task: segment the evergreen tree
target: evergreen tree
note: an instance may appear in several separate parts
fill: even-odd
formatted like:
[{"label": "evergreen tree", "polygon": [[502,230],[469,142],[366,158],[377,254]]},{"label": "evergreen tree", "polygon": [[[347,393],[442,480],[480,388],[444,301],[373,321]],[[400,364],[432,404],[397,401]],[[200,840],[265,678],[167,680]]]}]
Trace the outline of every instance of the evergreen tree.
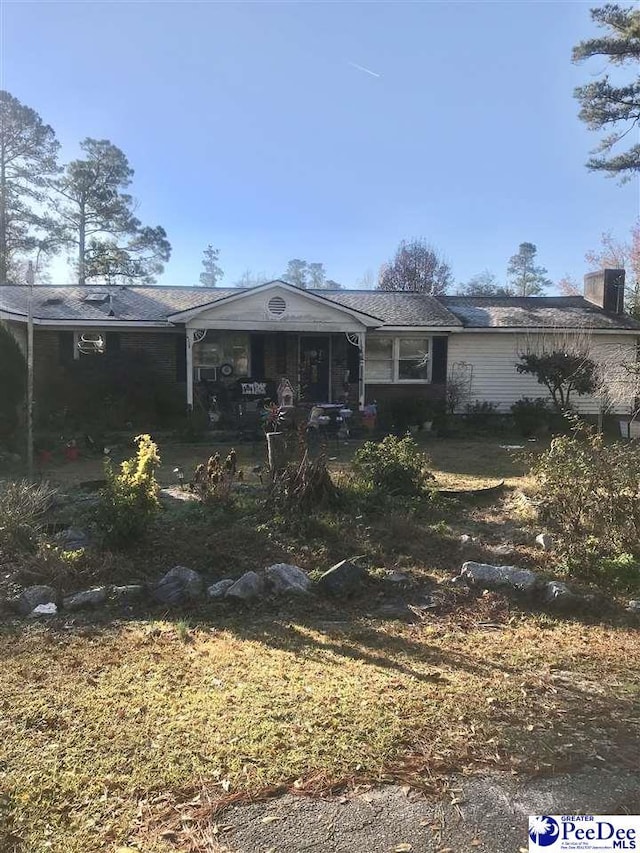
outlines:
[{"label": "evergreen tree", "polygon": [[573,59],[576,63],[595,56],[601,65],[602,56],[615,68],[632,67],[637,70],[624,82],[613,82],[607,73],[575,90],[575,95],[581,106],[580,117],[592,131],[608,131],[586,166],[590,169],[620,176],[623,182],[640,170],[640,143],[633,144],[625,150],[614,154],[614,148],[640,121],[640,75],[636,74],[640,59],[640,9],[608,3],[600,8],[591,8],[591,18],[597,26],[604,30],[603,35],[580,42],[573,50]]},{"label": "evergreen tree", "polygon": [[200,285],[208,287],[215,287],[220,279],[225,275],[222,269],[218,264],[219,256],[219,250],[214,248],[210,243],[204,251],[202,264],[203,270],[199,277]]},{"label": "evergreen tree", "polygon": [[46,212],[48,182],[57,172],[57,157],[59,146],[52,128],[44,123],[34,110],[24,105],[7,91],[0,90],[0,284],[19,280],[21,262],[33,252],[53,252],[58,245],[57,232],[52,219]]},{"label": "evergreen tree", "polygon": [[537,296],[542,295],[546,287],[551,286],[552,282],[547,277],[547,269],[536,264],[537,247],[533,244],[525,242],[520,244],[518,253],[512,256],[508,264],[507,273],[510,278],[509,288],[512,293],[518,296]]},{"label": "evergreen tree", "polygon": [[65,242],[75,249],[78,282],[82,285],[89,281],[103,281],[109,283],[153,283],[170,257],[171,247],[161,226],[152,227],[144,226],[134,214],[135,201],[126,191],[131,182],[133,172],[124,153],[109,141],[87,138],[80,145],[86,157],[68,163],[63,174],[55,183],[59,197],[56,208],[66,235]]},{"label": "evergreen tree", "polygon": [[326,286],[326,274],[323,263],[309,263],[307,266],[309,281],[308,287],[316,289],[321,289]]},{"label": "evergreen tree", "polygon": [[293,259],[288,262],[287,269],[281,279],[300,288],[307,288],[307,280],[308,266],[306,261],[299,259]]}]

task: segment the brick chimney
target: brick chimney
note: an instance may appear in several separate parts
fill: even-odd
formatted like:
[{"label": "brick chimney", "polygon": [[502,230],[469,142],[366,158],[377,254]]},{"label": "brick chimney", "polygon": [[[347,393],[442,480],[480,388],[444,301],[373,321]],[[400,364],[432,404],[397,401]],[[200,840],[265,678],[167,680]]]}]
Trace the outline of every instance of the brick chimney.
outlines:
[{"label": "brick chimney", "polygon": [[588,301],[610,313],[621,315],[624,311],[624,299],[625,269],[604,269],[596,272],[589,273],[584,276],[584,298]]}]

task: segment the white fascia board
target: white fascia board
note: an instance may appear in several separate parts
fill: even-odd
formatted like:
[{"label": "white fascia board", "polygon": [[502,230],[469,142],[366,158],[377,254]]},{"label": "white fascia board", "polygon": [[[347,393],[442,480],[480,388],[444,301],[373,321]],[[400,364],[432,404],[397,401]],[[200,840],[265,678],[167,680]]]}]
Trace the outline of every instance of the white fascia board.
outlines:
[{"label": "white fascia board", "polygon": [[120,329],[137,329],[142,331],[148,329],[156,331],[163,329],[169,331],[180,328],[164,322],[148,321],[120,321],[109,318],[101,320],[86,320],[81,318],[60,320],[44,319],[34,318],[34,324],[43,328],[66,328],[74,330],[81,328]]},{"label": "white fascia board", "polygon": [[395,325],[384,325],[376,328],[374,331],[383,334],[387,332],[400,333],[404,332],[411,333],[425,333],[431,335],[438,334],[453,333],[465,331],[465,329],[460,327],[438,326],[427,326],[423,325],[419,326]]},{"label": "white fascia board", "polygon": [[200,321],[196,317],[184,324],[187,329],[207,329],[219,331],[278,332],[298,333],[303,332],[312,332],[316,334],[345,333],[358,333],[363,331],[362,324],[354,322],[315,322],[311,321],[288,323],[284,321],[259,321],[255,320],[247,321],[214,320]]},{"label": "white fascia board", "polygon": [[267,292],[276,288],[295,293],[313,302],[333,307],[338,311],[357,319],[361,324],[367,327],[378,327],[383,321],[373,316],[345,306],[333,300],[294,286],[286,282],[276,280],[245,290],[241,290],[236,294],[232,294],[188,310],[174,313],[168,316],[169,321],[187,322],[205,311],[214,309],[220,305],[227,305],[261,292]]}]

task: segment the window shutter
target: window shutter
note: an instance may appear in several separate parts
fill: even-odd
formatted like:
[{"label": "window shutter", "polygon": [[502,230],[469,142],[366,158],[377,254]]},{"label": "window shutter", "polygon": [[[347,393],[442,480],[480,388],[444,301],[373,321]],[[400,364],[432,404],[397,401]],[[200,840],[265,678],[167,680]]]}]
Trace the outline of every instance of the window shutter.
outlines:
[{"label": "window shutter", "polygon": [[175,335],[175,352],[176,374],[176,382],[182,383],[187,381],[186,346],[186,337],[181,335]]},{"label": "window shutter", "polygon": [[431,382],[434,384],[445,384],[447,376],[447,361],[448,341],[447,337],[440,336],[432,338],[432,345],[433,357]]},{"label": "window shutter", "polygon": [[59,364],[65,366],[72,362],[74,358],[74,333],[71,331],[62,331],[58,333],[58,358]]},{"label": "window shutter", "polygon": [[250,337],[250,370],[252,378],[261,379],[265,379],[265,336],[262,334],[252,334]]}]

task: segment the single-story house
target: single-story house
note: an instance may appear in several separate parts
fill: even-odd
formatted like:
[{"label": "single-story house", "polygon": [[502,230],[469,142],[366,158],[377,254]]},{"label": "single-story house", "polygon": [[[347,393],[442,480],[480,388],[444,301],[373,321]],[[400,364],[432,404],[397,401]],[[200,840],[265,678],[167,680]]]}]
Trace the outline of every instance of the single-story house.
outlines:
[{"label": "single-story house", "polygon": [[[400,398],[443,398],[448,384],[457,384],[460,409],[468,402],[489,401],[505,412],[518,398],[544,396],[547,392],[533,377],[516,372],[517,357],[525,350],[578,340],[588,343],[590,357],[604,365],[609,387],[608,410],[629,413],[635,397],[635,383],[629,382],[620,366],[636,363],[640,323],[623,312],[624,270],[607,270],[586,276],[584,296],[554,297],[493,297],[433,296],[421,293],[356,290],[303,290],[279,280],[251,288],[208,288],[196,286],[33,286],[31,308],[34,332],[34,368],[37,403],[38,388],[72,359],[101,358],[105,352],[142,350],[152,357],[165,382],[180,390],[186,407],[197,406],[201,389],[211,383],[236,383],[240,394],[289,379],[297,402],[348,401],[351,405],[388,404]],[[0,318],[26,347],[30,288],[19,285],[0,285]],[[599,396],[574,399],[583,413],[597,413],[603,405]]]}]

